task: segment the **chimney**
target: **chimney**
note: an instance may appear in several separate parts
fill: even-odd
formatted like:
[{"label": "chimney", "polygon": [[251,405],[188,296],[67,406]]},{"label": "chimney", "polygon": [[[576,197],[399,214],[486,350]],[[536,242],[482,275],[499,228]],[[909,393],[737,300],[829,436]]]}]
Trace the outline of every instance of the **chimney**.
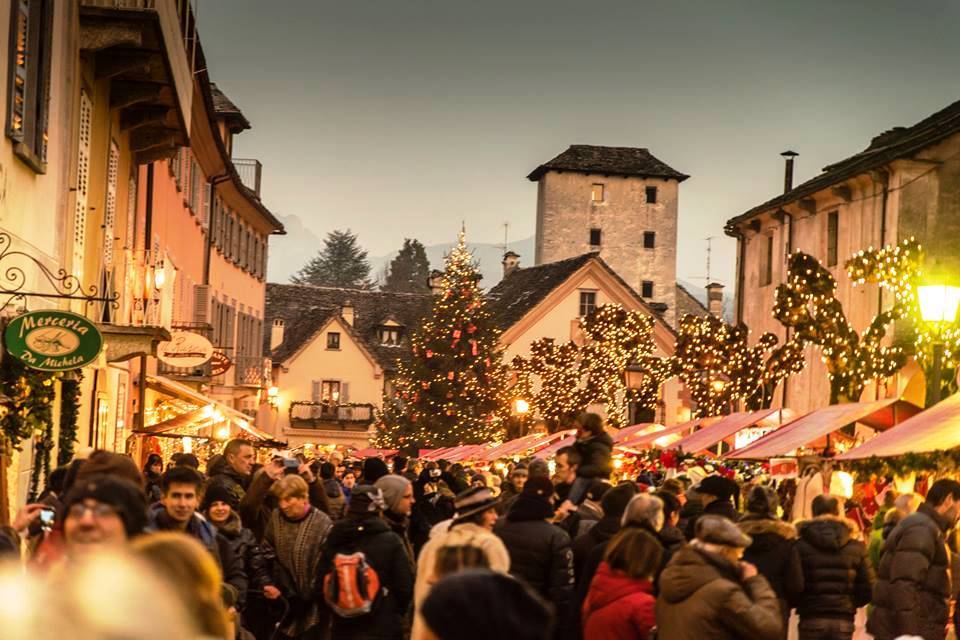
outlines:
[{"label": "chimney", "polygon": [[345,300],[341,307],[340,314],[344,321],[350,326],[354,326],[355,316],[355,311],[351,301],[349,300]]},{"label": "chimney", "polygon": [[275,318],[272,323],[270,341],[270,350],[272,351],[278,347],[284,340],[284,320],[279,318]]},{"label": "chimney", "polygon": [[723,308],[723,293],[724,285],[714,282],[706,285],[708,303],[707,307],[710,314],[722,320]]},{"label": "chimney", "polygon": [[793,187],[794,158],[800,154],[791,150],[787,150],[780,155],[785,158],[784,190],[784,193],[789,192]]},{"label": "chimney", "polygon": [[432,294],[440,294],[442,287],[442,278],[444,274],[442,271],[435,269],[430,272],[428,280],[428,286]]},{"label": "chimney", "polygon": [[503,279],[519,268],[519,261],[520,255],[512,251],[507,251],[504,255],[502,260],[503,270]]}]

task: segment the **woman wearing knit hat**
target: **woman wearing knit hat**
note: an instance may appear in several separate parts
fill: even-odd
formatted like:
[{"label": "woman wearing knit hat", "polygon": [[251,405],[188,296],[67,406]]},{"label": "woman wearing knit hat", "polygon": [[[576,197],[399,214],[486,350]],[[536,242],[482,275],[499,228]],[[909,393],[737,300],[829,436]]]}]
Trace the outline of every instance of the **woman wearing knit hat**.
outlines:
[{"label": "woman wearing knit hat", "polygon": [[659,637],[675,640],[732,640],[743,638],[754,640],[779,640],[783,631],[779,602],[769,584],[753,565],[741,560],[744,550],[751,545],[752,539],[727,518],[713,515],[703,515],[697,522],[695,540],[675,553],[669,564],[660,576],[656,615]]},{"label": "woman wearing knit hat", "polygon": [[549,479],[537,476],[529,479],[508,513],[504,521],[498,523],[495,532],[503,541],[511,559],[510,574],[522,579],[542,596],[554,604],[559,611],[565,610],[572,597],[574,580],[573,555],[569,536],[551,521],[554,516],[554,486]]},{"label": "woman wearing knit hat", "polygon": [[243,612],[248,600],[248,594],[265,594],[277,591],[260,548],[251,530],[243,526],[238,513],[239,501],[237,495],[224,485],[214,484],[206,490],[200,509],[225,540],[232,556],[241,560],[246,578],[244,588],[238,588],[237,610]]}]

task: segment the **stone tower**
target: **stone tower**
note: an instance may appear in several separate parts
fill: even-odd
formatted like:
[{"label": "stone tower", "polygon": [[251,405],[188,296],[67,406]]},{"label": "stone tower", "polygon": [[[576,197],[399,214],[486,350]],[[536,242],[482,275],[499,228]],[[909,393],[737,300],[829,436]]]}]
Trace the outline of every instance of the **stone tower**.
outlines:
[{"label": "stone tower", "polygon": [[679,183],[688,178],[651,155],[647,149],[639,148],[572,145],[567,150],[530,173],[527,178],[538,183],[535,259],[536,264],[549,263],[597,250],[605,262],[645,299],[656,306],[664,305],[663,317],[672,327],[675,323],[677,290],[676,275],[677,221]]}]

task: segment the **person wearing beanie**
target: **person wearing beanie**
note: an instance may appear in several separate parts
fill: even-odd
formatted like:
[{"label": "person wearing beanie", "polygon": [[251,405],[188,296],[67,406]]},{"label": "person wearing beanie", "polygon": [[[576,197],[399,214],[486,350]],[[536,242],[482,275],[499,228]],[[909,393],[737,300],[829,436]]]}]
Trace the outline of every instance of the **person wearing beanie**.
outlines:
[{"label": "person wearing beanie", "polygon": [[75,483],[64,499],[60,516],[63,522],[63,535],[67,556],[75,556],[108,547],[122,547],[130,539],[142,533],[147,525],[146,500],[141,488],[125,478],[102,475],[93,475]]},{"label": "person wearing beanie", "polygon": [[382,492],[386,507],[383,513],[384,519],[388,525],[402,540],[412,567],[415,565],[415,558],[409,534],[411,513],[415,502],[413,485],[404,477],[400,475],[391,474],[379,478],[373,486]]},{"label": "person wearing beanie", "polygon": [[812,640],[822,638],[833,640],[849,640],[853,636],[857,609],[871,603],[875,578],[859,528],[854,522],[842,516],[840,499],[830,495],[816,495],[812,502],[813,519],[799,522],[796,526],[798,539],[792,547],[784,578],[788,600],[796,609],[800,619],[798,628],[800,640]]},{"label": "person wearing beanie", "polygon": [[753,565],[742,560],[743,551],[752,544],[752,539],[727,518],[714,515],[704,515],[698,519],[694,541],[678,550],[660,576],[656,612],[659,637],[675,640],[736,640],[744,637],[753,640],[779,640],[783,632],[783,621],[776,596],[769,584]]},{"label": "person wearing beanie", "polygon": [[552,637],[554,617],[549,605],[527,586],[509,576],[487,570],[470,570],[444,577],[421,605],[424,626],[413,636],[413,640],[487,640],[491,638],[517,640],[546,640]]},{"label": "person wearing beanie", "polygon": [[[341,617],[335,611],[332,615],[331,637],[340,640],[402,640],[409,631],[409,625],[405,623],[414,592],[414,570],[402,540],[381,516],[387,505],[383,489],[371,485],[359,484],[354,487],[347,516],[334,524],[326,543],[318,576],[325,576],[333,569],[336,555],[343,554],[363,553],[366,562],[377,574],[380,585],[380,594],[376,605],[370,613],[351,618]],[[395,488],[391,486],[395,507],[403,501],[403,497],[397,498]],[[402,480],[406,480],[398,476],[390,476]]]},{"label": "person wearing beanie", "polygon": [[143,476],[146,482],[145,488],[148,502],[148,504],[153,504],[159,501],[162,496],[160,482],[163,471],[163,461],[161,456],[156,453],[151,453],[148,457],[143,469]]},{"label": "person wearing beanie", "polygon": [[201,503],[200,510],[222,538],[227,549],[227,555],[239,561],[243,568],[243,581],[239,585],[235,579],[233,586],[237,593],[237,611],[244,612],[249,599],[248,594],[265,594],[268,587],[276,589],[260,548],[251,531],[243,526],[238,513],[239,501],[235,493],[221,485],[213,485],[205,493]]},{"label": "person wearing beanie", "polygon": [[364,460],[362,470],[362,475],[358,482],[367,485],[373,485],[379,479],[384,476],[389,474],[389,470],[386,463],[382,459],[374,457],[369,457]]},{"label": "person wearing beanie", "polygon": [[570,539],[567,533],[551,522],[554,516],[554,487],[551,480],[537,476],[529,479],[504,520],[498,523],[494,531],[502,540],[510,556],[510,574],[523,580],[544,598],[554,604],[558,611],[565,611],[572,599],[574,579],[573,556]]},{"label": "person wearing beanie", "polygon": [[429,539],[423,547],[418,558],[415,589],[415,603],[417,610],[414,621],[414,635],[421,628],[422,619],[419,613],[419,607],[438,578],[436,574],[437,558],[443,547],[475,547],[483,554],[487,568],[504,574],[510,571],[510,556],[502,540],[493,532],[498,519],[496,508],[499,501],[489,488],[470,488],[457,495],[454,504],[454,518],[435,525]]},{"label": "person wearing beanie", "polygon": [[752,544],[744,551],[744,560],[756,566],[759,573],[767,579],[776,594],[781,606],[781,612],[784,617],[784,638],[786,638],[786,624],[789,618],[790,607],[787,601],[785,578],[791,550],[797,537],[797,531],[793,524],[780,520],[777,516],[779,501],[777,494],[772,488],[761,486],[754,486],[747,495],[745,506],[745,514],[738,524],[741,530],[752,538]]}]

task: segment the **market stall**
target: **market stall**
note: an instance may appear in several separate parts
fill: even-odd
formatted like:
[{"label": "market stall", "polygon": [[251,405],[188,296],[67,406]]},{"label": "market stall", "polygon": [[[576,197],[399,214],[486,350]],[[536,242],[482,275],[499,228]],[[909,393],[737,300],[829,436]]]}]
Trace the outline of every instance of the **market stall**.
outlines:
[{"label": "market stall", "polygon": [[853,435],[835,435],[838,431],[849,425],[860,424],[873,431],[884,431],[920,412],[920,408],[908,402],[894,398],[871,402],[849,403],[833,405],[811,412],[762,437],[750,444],[729,454],[724,458],[747,460],[762,460],[780,456],[795,455],[806,447],[823,451],[840,442],[852,446],[858,437],[863,437],[862,432],[855,431]]},{"label": "market stall", "polygon": [[703,426],[689,435],[667,446],[666,448],[681,450],[688,453],[696,453],[705,452],[723,443],[727,444],[731,450],[742,448],[767,433],[775,430],[784,424],[785,417],[788,423],[791,412],[778,409],[765,409],[760,411],[732,413]]},{"label": "market stall", "polygon": [[937,451],[944,451],[960,447],[960,394],[956,394],[903,422],[839,456],[837,460],[858,460],[873,457],[893,457],[908,454],[927,453]]},{"label": "market stall", "polygon": [[680,439],[687,433],[712,419],[695,419],[680,424],[655,430],[636,433],[620,441],[614,446],[634,450],[656,446],[662,448]]}]

